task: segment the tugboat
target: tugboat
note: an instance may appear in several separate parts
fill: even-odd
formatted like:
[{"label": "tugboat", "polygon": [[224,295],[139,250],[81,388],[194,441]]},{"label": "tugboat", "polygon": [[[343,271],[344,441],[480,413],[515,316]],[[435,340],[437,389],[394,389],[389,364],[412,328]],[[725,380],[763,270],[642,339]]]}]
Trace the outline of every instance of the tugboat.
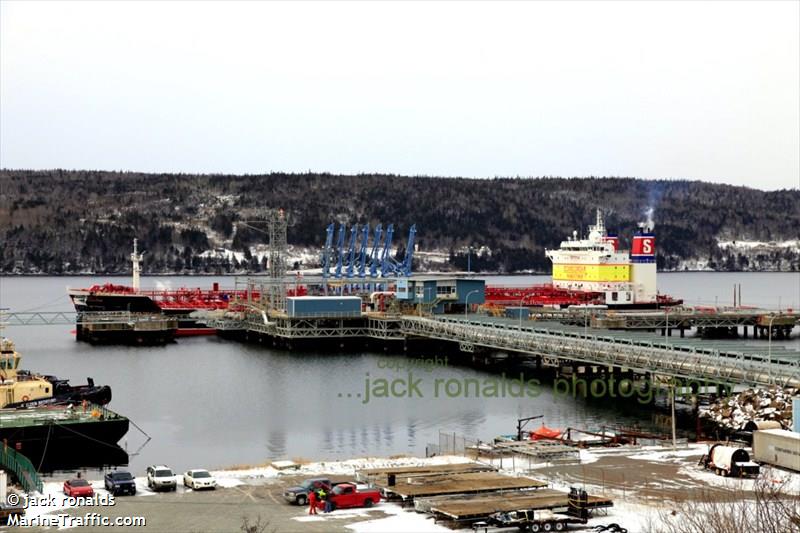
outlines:
[{"label": "tugboat", "polygon": [[16,408],[60,404],[88,402],[98,405],[104,405],[110,402],[112,395],[110,386],[96,386],[90,377],[86,385],[74,386],[70,385],[68,380],[60,379],[54,376],[39,375],[26,370],[18,369],[21,357],[15,349],[14,343],[9,338],[1,337],[0,342],[0,408]]}]

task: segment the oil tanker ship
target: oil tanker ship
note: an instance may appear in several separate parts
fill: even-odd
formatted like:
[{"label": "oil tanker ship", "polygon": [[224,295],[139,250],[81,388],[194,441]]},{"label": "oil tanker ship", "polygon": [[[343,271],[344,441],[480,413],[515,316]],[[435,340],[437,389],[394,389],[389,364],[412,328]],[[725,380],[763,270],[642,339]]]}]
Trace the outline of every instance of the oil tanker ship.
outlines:
[{"label": "oil tanker ship", "polygon": [[127,311],[133,313],[158,313],[177,319],[178,325],[175,336],[207,335],[214,334],[215,330],[197,322],[191,315],[196,311],[224,310],[237,296],[244,296],[243,291],[225,290],[221,289],[216,281],[210,290],[182,288],[171,290],[141,290],[140,285],[141,262],[143,254],[138,252],[137,240],[134,238],[134,247],[131,255],[132,267],[132,285],[128,286],[108,283],[81,289],[68,289],[68,294],[77,312]]},{"label": "oil tanker ship", "polygon": [[627,309],[637,309],[679,305],[683,301],[657,293],[656,242],[652,221],[640,223],[638,231],[632,237],[631,251],[619,250],[619,236],[607,231],[601,210],[597,209],[595,224],[590,226],[586,238],[579,239],[577,231],[560,244],[558,249],[544,251],[553,264],[552,283],[525,287],[508,287],[486,286],[486,302],[498,305],[542,306],[565,307],[576,305],[604,305],[610,308]]}]

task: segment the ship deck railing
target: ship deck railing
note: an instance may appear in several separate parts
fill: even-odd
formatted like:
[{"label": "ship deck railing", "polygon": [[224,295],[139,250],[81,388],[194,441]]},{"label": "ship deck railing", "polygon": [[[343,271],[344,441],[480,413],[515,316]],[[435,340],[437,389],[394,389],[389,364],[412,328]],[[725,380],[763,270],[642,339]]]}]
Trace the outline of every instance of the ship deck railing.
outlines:
[{"label": "ship deck railing", "polygon": [[10,427],[36,426],[45,423],[60,423],[77,421],[86,422],[92,422],[122,418],[122,416],[100,405],[88,403],[85,407],[81,404],[69,406],[60,405],[56,406],[51,405],[24,409],[0,409],[0,425]]}]

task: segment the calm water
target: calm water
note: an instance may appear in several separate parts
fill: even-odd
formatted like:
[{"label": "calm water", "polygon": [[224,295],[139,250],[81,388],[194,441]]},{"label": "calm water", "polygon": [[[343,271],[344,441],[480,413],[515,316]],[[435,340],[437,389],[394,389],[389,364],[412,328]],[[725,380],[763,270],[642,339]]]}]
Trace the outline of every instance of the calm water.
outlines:
[{"label": "calm water", "polygon": [[[316,459],[423,452],[427,443],[437,442],[439,430],[489,439],[499,434],[513,433],[517,417],[542,414],[548,426],[597,428],[604,423],[648,422],[651,414],[553,396],[546,386],[537,398],[448,398],[444,393],[435,399],[435,379],[491,379],[491,374],[455,366],[415,371],[423,398],[374,399],[365,405],[356,395],[365,391],[365,378],[391,378],[407,375],[383,368],[386,357],[381,354],[290,353],[211,337],[183,339],[164,347],[95,347],[74,341],[74,326],[42,326],[34,327],[10,327],[3,333],[15,340],[26,369],[58,375],[82,384],[88,375],[113,388],[111,408],[127,416],[153,438],[131,462],[132,469],[139,473],[149,463],[166,463],[177,469],[262,463],[270,459],[303,457]],[[689,303],[732,303],[732,284],[741,282],[744,304],[800,308],[800,273],[677,273],[659,275],[660,291],[684,298]],[[44,311],[73,310],[65,292],[66,286],[83,287],[102,281],[128,283],[128,278],[32,277],[28,278],[0,278],[0,306],[16,311],[39,310]],[[215,278],[143,278],[144,287],[208,287]],[[492,284],[527,284],[545,282],[549,277],[492,277]],[[144,436],[133,427],[121,445],[133,453],[145,440]],[[800,345],[796,335],[788,344]],[[232,278],[221,283],[232,287]]]}]

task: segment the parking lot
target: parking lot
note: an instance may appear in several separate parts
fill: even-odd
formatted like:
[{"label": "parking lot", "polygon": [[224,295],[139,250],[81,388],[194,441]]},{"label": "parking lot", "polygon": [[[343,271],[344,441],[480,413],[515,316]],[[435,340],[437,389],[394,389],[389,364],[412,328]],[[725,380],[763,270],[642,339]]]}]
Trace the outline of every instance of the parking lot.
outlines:
[{"label": "parking lot", "polygon": [[[149,531],[205,533],[210,531],[221,532],[241,532],[246,519],[251,525],[259,523],[265,527],[257,532],[350,532],[344,525],[364,520],[378,519],[387,516],[380,508],[368,510],[360,509],[356,512],[338,511],[316,518],[307,516],[307,508],[288,504],[282,497],[284,488],[295,485],[303,480],[305,476],[291,477],[287,476],[278,479],[256,480],[238,486],[205,491],[192,491],[179,486],[176,492],[153,493],[140,483],[137,496],[121,496],[116,498],[114,506],[101,507],[97,506],[72,508],[55,514],[67,514],[71,516],[82,516],[90,512],[97,512],[110,518],[132,516],[146,516],[146,528],[136,527],[114,527],[115,531],[145,529]],[[109,527],[95,526],[79,527],[82,532],[109,531]],[[46,531],[46,528],[32,528],[28,531]]]}]

